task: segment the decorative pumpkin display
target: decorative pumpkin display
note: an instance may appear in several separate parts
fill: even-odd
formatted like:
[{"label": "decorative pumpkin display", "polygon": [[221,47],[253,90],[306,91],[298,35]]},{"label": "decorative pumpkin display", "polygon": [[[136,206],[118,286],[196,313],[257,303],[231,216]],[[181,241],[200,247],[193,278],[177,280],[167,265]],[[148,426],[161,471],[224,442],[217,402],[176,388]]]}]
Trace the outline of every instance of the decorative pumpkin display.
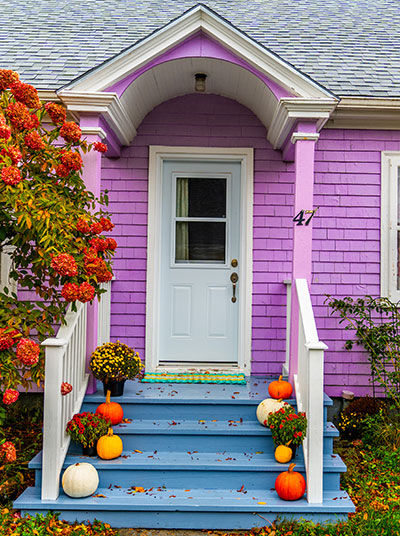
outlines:
[{"label": "decorative pumpkin display", "polygon": [[86,497],[92,494],[97,490],[99,483],[99,477],[96,468],[90,463],[82,462],[84,463],[77,463],[68,467],[65,471],[62,478],[62,486],[65,493],[72,498],[81,498]]},{"label": "decorative pumpkin display", "polygon": [[285,445],[279,445],[275,450],[275,459],[280,463],[285,463],[289,462],[292,458],[293,454],[293,452],[289,445],[292,442],[290,441]]},{"label": "decorative pumpkin display", "polygon": [[123,418],[123,410],[120,404],[116,402],[110,402],[111,391],[107,389],[106,401],[98,406],[96,410],[96,414],[99,414],[111,422],[112,425],[116,425],[122,422]]},{"label": "decorative pumpkin display", "polygon": [[278,380],[274,381],[269,384],[268,391],[271,397],[275,399],[285,399],[290,397],[293,391],[292,385],[288,382],[282,379],[281,375]]},{"label": "decorative pumpkin display", "polygon": [[298,500],[304,495],[306,487],[306,483],[304,477],[300,473],[293,471],[296,464],[293,463],[289,466],[288,470],[278,475],[275,482],[275,488],[278,495],[281,499],[289,501]]},{"label": "decorative pumpkin display", "polygon": [[108,434],[101,437],[100,438],[97,443],[97,453],[100,458],[105,459],[112,459],[116,458],[120,456],[123,450],[123,444],[121,438],[113,433],[111,426],[108,431]]},{"label": "decorative pumpkin display", "polygon": [[287,403],[283,402],[282,399],[277,400],[272,398],[269,398],[262,401],[258,406],[256,411],[256,415],[259,422],[264,426],[268,426],[268,418],[269,414],[277,411]]}]

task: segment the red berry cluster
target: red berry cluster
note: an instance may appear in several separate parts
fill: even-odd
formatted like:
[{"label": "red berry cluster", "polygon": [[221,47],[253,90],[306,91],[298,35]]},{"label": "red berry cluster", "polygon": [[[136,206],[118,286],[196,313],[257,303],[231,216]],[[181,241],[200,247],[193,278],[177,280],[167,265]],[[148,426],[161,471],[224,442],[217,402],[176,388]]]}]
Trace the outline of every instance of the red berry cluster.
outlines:
[{"label": "red berry cluster", "polygon": [[1,180],[8,185],[14,185],[18,184],[21,180],[22,178],[20,170],[16,167],[12,166],[6,166],[1,169]]},{"label": "red berry cluster", "polygon": [[76,123],[72,122],[64,122],[60,130],[60,135],[66,142],[70,142],[72,143],[77,142],[81,139],[82,132],[80,128]]},{"label": "red berry cluster", "polygon": [[11,91],[16,100],[24,104],[30,108],[40,108],[41,104],[37,91],[34,87],[28,84],[22,82],[18,80],[11,85]]},{"label": "red berry cluster", "polygon": [[0,350],[5,350],[10,348],[14,345],[16,341],[15,339],[19,334],[20,333],[16,330],[10,330],[10,328],[0,328]]},{"label": "red berry cluster", "polygon": [[61,395],[64,396],[70,393],[73,389],[72,385],[70,383],[66,382],[62,382],[61,387]]},{"label": "red berry cluster", "polygon": [[5,441],[0,447],[0,458],[3,458],[6,463],[11,463],[15,461],[16,461],[17,456],[16,455],[16,451],[15,447],[13,443],[9,441]]},{"label": "red berry cluster", "polygon": [[15,146],[9,146],[7,147],[2,149],[0,153],[1,156],[10,159],[12,164],[14,165],[18,164],[21,159],[22,159],[22,155],[20,150],[19,147]]},{"label": "red berry cluster", "polygon": [[97,152],[103,153],[107,152],[107,145],[103,143],[99,142],[95,142],[93,146],[94,150],[99,151]]},{"label": "red berry cluster", "polygon": [[25,137],[24,138],[25,143],[30,149],[38,151],[38,150],[42,150],[45,148],[45,144],[39,133],[34,130],[28,133],[27,133]]},{"label": "red berry cluster", "polygon": [[5,405],[9,405],[16,402],[17,401],[19,396],[19,392],[13,389],[6,389],[6,390],[3,395],[3,402]]},{"label": "red berry cluster", "polygon": [[51,264],[51,268],[53,268],[59,275],[72,277],[77,275],[78,271],[77,265],[75,260],[73,256],[66,253],[62,253],[52,258]]},{"label": "red berry cluster", "polygon": [[39,345],[34,341],[30,339],[26,338],[22,338],[18,343],[16,351],[16,356],[19,361],[24,365],[31,366],[37,363],[39,359],[40,349]]},{"label": "red berry cluster", "polygon": [[52,102],[49,102],[45,104],[45,108],[47,113],[51,119],[54,124],[61,124],[65,122],[66,118],[66,111],[63,107]]}]

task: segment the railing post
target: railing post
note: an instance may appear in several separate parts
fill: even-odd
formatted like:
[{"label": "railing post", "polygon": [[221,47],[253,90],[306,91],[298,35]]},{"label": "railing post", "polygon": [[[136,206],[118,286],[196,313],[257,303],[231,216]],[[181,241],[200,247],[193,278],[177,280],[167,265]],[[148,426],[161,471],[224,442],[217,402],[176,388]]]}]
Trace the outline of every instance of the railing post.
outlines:
[{"label": "railing post", "polygon": [[307,427],[307,458],[306,462],[307,476],[307,501],[310,503],[323,503],[323,428],[324,424],[323,405],[324,351],[328,347],[322,342],[314,342],[306,345],[308,356],[307,400],[306,405],[308,410],[307,415],[308,426]]},{"label": "railing post", "polygon": [[45,373],[44,406],[43,441],[42,464],[42,500],[56,500],[59,494],[59,480],[62,461],[61,462],[63,425],[62,418],[62,404],[61,385],[62,381],[64,348],[68,342],[63,339],[50,338],[45,340],[42,344],[45,348]]},{"label": "railing post", "polygon": [[282,375],[288,378],[289,374],[290,347],[290,334],[291,328],[290,330],[291,322],[291,302],[292,284],[291,280],[284,280],[283,282],[286,286],[286,293],[287,297],[286,308],[286,343],[285,362],[282,366]]}]

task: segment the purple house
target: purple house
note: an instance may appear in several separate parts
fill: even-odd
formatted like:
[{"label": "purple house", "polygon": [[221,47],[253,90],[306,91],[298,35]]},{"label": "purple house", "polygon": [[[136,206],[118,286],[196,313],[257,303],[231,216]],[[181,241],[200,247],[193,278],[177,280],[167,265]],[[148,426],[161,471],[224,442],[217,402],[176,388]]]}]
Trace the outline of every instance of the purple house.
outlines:
[{"label": "purple house", "polygon": [[[344,351],[345,334],[325,304],[326,293],[336,297],[374,295],[400,299],[398,266],[400,134],[400,77],[396,51],[399,13],[396,1],[355,2],[349,7],[332,0],[227,2],[218,0],[196,5],[187,0],[178,2],[94,1],[84,6],[73,0],[62,14],[42,0],[21,24],[30,28],[15,37],[16,54],[1,42],[3,66],[17,70],[24,81],[35,84],[44,100],[61,100],[89,140],[107,143],[107,155],[86,155],[84,177],[93,193],[108,189],[117,245],[113,279],[105,300],[86,309],[82,306],[67,328],[47,343],[44,452],[30,463],[38,475],[36,487],[27,490],[15,503],[24,511],[60,510],[65,519],[103,518],[116,526],[175,528],[250,528],[282,514],[322,521],[344,516],[354,508],[338,483],[345,464],[331,451],[336,429],[326,419],[327,405],[346,388],[361,396],[370,392],[369,367],[364,353]],[[246,385],[133,384],[124,396],[125,414],[134,421],[120,430],[128,458],[113,462],[92,461],[100,473],[100,490],[107,498],[69,499],[58,487],[62,468],[81,459],[64,436],[65,423],[78,408],[94,409],[103,397],[83,371],[84,359],[100,342],[118,339],[138,349],[148,372],[246,374]],[[274,461],[270,433],[255,420],[255,407],[267,395],[267,383],[282,373],[295,385],[295,404],[308,414],[308,433],[297,467],[307,476],[307,497],[292,503],[281,501],[271,489],[281,467]],[[53,384],[71,373],[78,393],[68,407]],[[140,496],[126,493],[130,486],[141,486],[150,491]],[[86,336],[78,339],[73,326],[81,326]],[[67,365],[78,346],[81,358]],[[248,494],[238,492],[243,483]]]}]

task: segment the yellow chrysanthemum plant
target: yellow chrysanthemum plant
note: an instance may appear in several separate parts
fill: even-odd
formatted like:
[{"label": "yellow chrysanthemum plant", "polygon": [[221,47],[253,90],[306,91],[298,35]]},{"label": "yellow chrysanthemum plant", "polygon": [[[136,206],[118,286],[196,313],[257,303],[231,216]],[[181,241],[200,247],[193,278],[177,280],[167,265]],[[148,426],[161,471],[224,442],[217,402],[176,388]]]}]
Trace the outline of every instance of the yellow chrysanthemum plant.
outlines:
[{"label": "yellow chrysanthemum plant", "polygon": [[132,348],[118,341],[115,343],[110,342],[104,344],[96,349],[91,356],[90,364],[90,368],[95,378],[103,382],[105,395],[109,389],[112,396],[118,396],[122,395],[124,382],[127,380],[132,380],[140,374],[144,367],[137,352]]}]

